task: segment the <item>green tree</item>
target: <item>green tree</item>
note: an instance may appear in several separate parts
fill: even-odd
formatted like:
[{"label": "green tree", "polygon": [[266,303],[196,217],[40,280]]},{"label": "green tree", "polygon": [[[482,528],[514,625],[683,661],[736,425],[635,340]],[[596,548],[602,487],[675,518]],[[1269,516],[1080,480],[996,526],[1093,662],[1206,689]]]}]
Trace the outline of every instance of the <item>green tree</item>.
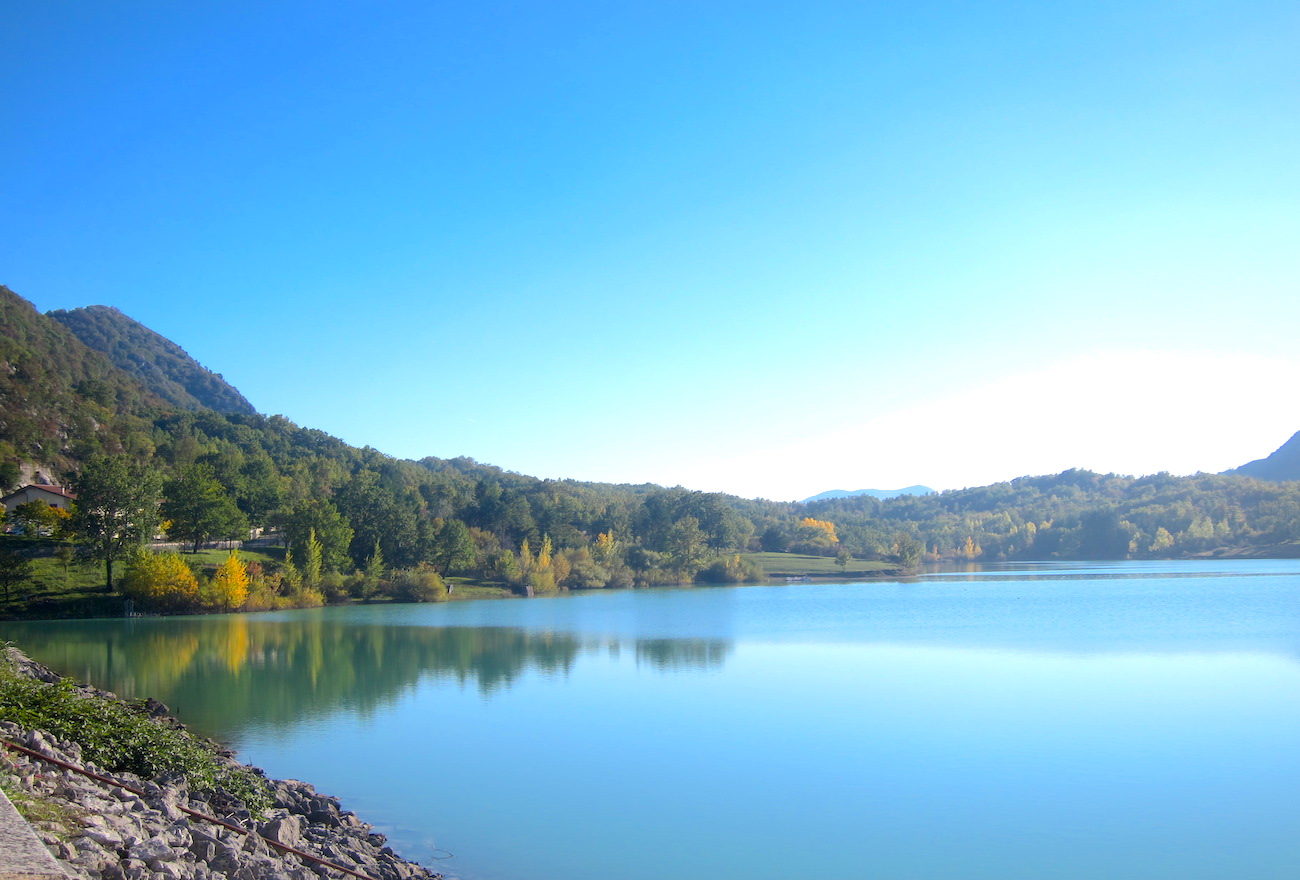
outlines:
[{"label": "green tree", "polygon": [[32,576],[34,568],[32,561],[26,557],[10,549],[0,550],[0,585],[3,589],[6,603],[10,600],[11,589],[29,580]]},{"label": "green tree", "polygon": [[925,550],[924,545],[909,533],[901,532],[896,536],[894,548],[897,560],[904,569],[911,570],[917,567]]},{"label": "green tree", "polygon": [[57,535],[62,529],[65,521],[69,515],[66,511],[39,500],[34,500],[17,506],[9,515],[9,520],[20,526],[24,535],[35,537],[42,535]]},{"label": "green tree", "polygon": [[15,487],[19,479],[21,471],[18,463],[10,460],[0,461],[0,493],[8,492]]},{"label": "green tree", "polygon": [[354,538],[354,532],[331,502],[324,499],[305,499],[287,511],[281,511],[275,519],[284,534],[286,543],[290,550],[301,557],[305,552],[309,536],[313,533],[322,546],[322,565],[325,570],[339,570],[349,563],[348,550]]},{"label": "green tree", "polygon": [[372,581],[377,584],[384,576],[386,570],[381,547],[378,541],[376,541],[372,553],[366,562],[364,570],[364,576],[367,581]]},{"label": "green tree", "polygon": [[350,545],[350,553],[355,567],[363,567],[375,541],[379,541],[390,564],[397,567],[407,567],[417,562],[418,533],[416,512],[411,499],[380,482],[380,475],[373,471],[361,470],[353,475],[339,490],[335,496],[337,508],[355,532]]},{"label": "green tree", "polygon": [[77,510],[72,521],[71,530],[89,557],[105,564],[105,591],[113,591],[113,564],[154,536],[159,520],[158,504],[163,478],[155,471],[121,456],[101,456],[91,456],[73,482],[78,495]]},{"label": "green tree", "polygon": [[447,519],[439,528],[434,540],[434,562],[441,575],[446,576],[455,570],[471,568],[476,562],[476,548],[467,525],[459,519]]},{"label": "green tree", "polygon": [[167,535],[175,540],[190,544],[193,552],[198,552],[203,543],[214,538],[232,538],[247,534],[247,519],[217,479],[209,465],[201,463],[191,467],[180,476],[167,484],[162,509],[163,516],[168,520]]},{"label": "green tree", "polygon": [[686,516],[669,527],[666,544],[672,565],[685,576],[693,576],[703,565],[707,557],[707,537],[699,525],[699,521],[693,516]]},{"label": "green tree", "polygon": [[64,588],[67,589],[70,581],[70,569],[75,556],[75,548],[70,544],[65,542],[59,544],[55,551],[55,557],[58,559],[64,575]]},{"label": "green tree", "polygon": [[304,548],[302,572],[304,583],[310,587],[315,587],[319,584],[322,572],[323,558],[323,548],[313,529],[309,531],[308,538]]}]

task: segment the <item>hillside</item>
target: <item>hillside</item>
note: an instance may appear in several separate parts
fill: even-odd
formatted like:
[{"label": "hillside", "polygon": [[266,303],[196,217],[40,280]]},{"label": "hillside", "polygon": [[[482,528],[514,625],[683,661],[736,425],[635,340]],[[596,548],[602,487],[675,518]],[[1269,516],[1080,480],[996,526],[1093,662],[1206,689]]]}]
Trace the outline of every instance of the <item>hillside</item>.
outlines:
[{"label": "hillside", "polygon": [[164,399],[136,378],[117,368],[107,356],[85,345],[69,328],[41,314],[27,301],[0,284],[0,459],[35,462],[58,470],[97,452],[121,452],[128,435],[145,428],[141,417],[165,405]]},{"label": "hillside", "polygon": [[1262,480],[1277,481],[1300,481],[1300,432],[1296,432],[1289,440],[1267,457],[1250,462],[1226,473],[1235,475],[1251,477]]},{"label": "hillside", "polygon": [[143,385],[173,408],[187,410],[208,409],[226,413],[255,413],[255,409],[241,394],[218,375],[201,366],[180,347],[112,307],[95,305],[71,310],[53,310],[46,315],[67,328],[87,346],[108,356],[117,367],[137,377]]},{"label": "hillside", "polygon": [[[47,318],[7,288],[0,290],[0,465],[11,480],[20,466],[37,464],[72,484],[106,460],[136,468],[133,484],[164,484],[161,499],[173,539],[195,543],[247,533],[249,527],[276,530],[304,570],[265,561],[249,591],[261,608],[287,602],[447,598],[436,587],[448,578],[468,587],[533,595],[567,590],[690,582],[725,583],[760,577],[758,553],[851,558],[911,567],[928,560],[1014,560],[1300,554],[1300,484],[1271,482],[1239,474],[1131,477],[1074,470],[974,488],[880,499],[864,494],[785,504],[675,488],[537,479],[465,458],[403,461],[251,409],[244,398],[174,345],[110,308],[82,309]],[[68,571],[47,568],[45,597],[29,595],[9,613],[36,612],[40,601],[61,602]],[[73,334],[71,324],[132,368],[124,369]],[[55,548],[8,537],[29,554],[52,556]]]}]

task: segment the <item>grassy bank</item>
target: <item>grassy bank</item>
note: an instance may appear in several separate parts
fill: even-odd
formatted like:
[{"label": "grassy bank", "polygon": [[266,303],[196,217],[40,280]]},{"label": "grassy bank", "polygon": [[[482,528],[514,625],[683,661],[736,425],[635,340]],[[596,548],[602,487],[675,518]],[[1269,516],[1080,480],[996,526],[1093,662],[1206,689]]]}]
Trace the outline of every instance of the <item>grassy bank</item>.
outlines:
[{"label": "grassy bank", "polygon": [[[19,554],[32,562],[32,577],[12,587],[8,598],[0,594],[0,619],[40,619],[114,617],[123,615],[125,600],[119,591],[105,592],[103,564],[59,557],[59,549],[67,546],[50,539],[32,539],[0,536],[0,550]],[[819,579],[891,576],[900,572],[895,564],[872,560],[852,559],[843,567],[833,557],[774,552],[742,554],[742,559],[769,578],[807,577]],[[507,598],[518,595],[504,582],[452,576],[444,581],[452,589],[446,599],[452,601]],[[205,549],[198,552],[181,554],[186,563],[210,573],[228,558],[228,549]],[[246,563],[259,563],[269,570],[278,570],[284,561],[282,548],[241,549],[240,558]],[[123,576],[128,566],[123,562],[115,566],[115,580]],[[369,602],[392,602],[392,596],[372,595]],[[335,593],[328,601],[339,601]]]},{"label": "grassy bank", "polygon": [[[32,562],[32,574],[29,579],[12,587],[7,598],[0,592],[0,619],[46,619],[120,616],[123,612],[124,597],[118,592],[105,592],[105,574],[102,562],[59,558],[58,550],[67,545],[52,539],[0,536],[0,552],[17,553]],[[265,565],[275,564],[283,560],[283,551],[277,548],[240,550],[241,558],[246,562],[259,562]],[[222,549],[205,549],[196,554],[184,553],[185,560],[212,569],[227,558],[229,551]],[[119,561],[114,568],[114,580],[124,576],[126,564]]]},{"label": "grassy bank", "polygon": [[874,560],[852,559],[842,568],[833,557],[818,556],[781,552],[745,553],[744,558],[756,563],[768,577],[841,577],[880,576],[897,574],[900,570],[897,564]]}]

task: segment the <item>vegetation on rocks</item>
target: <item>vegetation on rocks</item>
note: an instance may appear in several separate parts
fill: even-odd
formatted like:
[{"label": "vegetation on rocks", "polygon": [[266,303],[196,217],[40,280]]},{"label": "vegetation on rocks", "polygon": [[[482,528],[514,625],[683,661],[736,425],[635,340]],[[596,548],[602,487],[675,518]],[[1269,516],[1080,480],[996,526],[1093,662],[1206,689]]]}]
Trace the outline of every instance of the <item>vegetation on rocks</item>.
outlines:
[{"label": "vegetation on rocks", "polygon": [[133,773],[150,780],[171,774],[180,775],[193,790],[210,791],[220,787],[244,802],[255,813],[270,805],[265,783],[249,769],[223,761],[212,743],[201,740],[170,720],[150,714],[144,707],[90,693],[65,677],[49,682],[21,675],[8,662],[0,665],[0,721],[8,721],[27,729],[38,729],[80,744],[85,759],[106,770]]}]

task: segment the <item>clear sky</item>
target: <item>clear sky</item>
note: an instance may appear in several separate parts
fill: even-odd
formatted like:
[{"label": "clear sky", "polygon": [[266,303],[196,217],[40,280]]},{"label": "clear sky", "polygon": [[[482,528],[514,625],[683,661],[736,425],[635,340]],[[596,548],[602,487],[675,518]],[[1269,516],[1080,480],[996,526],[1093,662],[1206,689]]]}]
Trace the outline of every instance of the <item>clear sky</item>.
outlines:
[{"label": "clear sky", "polygon": [[0,4],[6,58],[0,74],[0,280],[44,310],[110,304],[178,343],[241,390],[257,408],[403,458],[468,456],[533,476],[664,484],[789,500],[833,488],[958,487],[1075,467],[1127,473],[1218,471],[1270,453],[1300,427],[1300,5],[1287,2],[569,2],[52,2]]}]

